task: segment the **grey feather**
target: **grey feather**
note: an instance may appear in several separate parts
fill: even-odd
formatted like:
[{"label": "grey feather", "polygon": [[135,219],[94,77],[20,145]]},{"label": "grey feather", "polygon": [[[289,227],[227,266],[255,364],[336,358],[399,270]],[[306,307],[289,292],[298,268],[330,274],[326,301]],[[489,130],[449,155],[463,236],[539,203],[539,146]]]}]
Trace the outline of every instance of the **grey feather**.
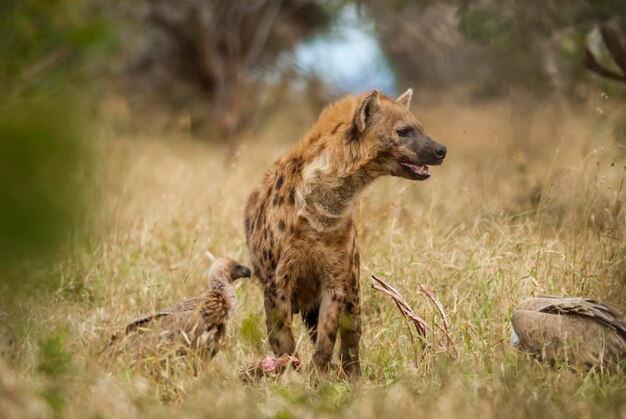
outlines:
[{"label": "grey feather", "polygon": [[512,342],[518,343],[518,347],[532,353],[545,360],[565,359],[574,364],[598,365],[626,359],[626,324],[623,317],[618,311],[599,301],[582,297],[566,298],[543,296],[522,300],[512,315]]}]

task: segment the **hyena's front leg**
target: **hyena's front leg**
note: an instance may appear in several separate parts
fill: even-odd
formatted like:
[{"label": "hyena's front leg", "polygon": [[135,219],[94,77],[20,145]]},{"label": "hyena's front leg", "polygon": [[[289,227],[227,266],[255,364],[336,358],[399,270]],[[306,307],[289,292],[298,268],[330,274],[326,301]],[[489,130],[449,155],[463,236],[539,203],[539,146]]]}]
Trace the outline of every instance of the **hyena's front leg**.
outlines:
[{"label": "hyena's front leg", "polygon": [[351,276],[351,283],[348,289],[349,290],[344,308],[339,321],[339,328],[341,339],[341,343],[340,358],[342,362],[342,369],[350,376],[361,376],[361,370],[359,356],[359,348],[361,333],[359,286],[358,272]]},{"label": "hyena's front leg", "polygon": [[277,293],[275,284],[267,284],[264,293],[264,302],[266,317],[266,324],[268,333],[268,337],[272,350],[277,357],[286,354],[293,355],[295,348],[295,344],[291,328],[291,322],[292,318],[291,307],[287,304],[288,300],[285,295],[281,298]]},{"label": "hyena's front leg", "polygon": [[315,367],[322,371],[328,370],[330,367],[339,324],[339,320],[345,301],[345,294],[339,290],[327,289],[322,292],[322,297],[317,327],[317,336],[316,347],[313,359]]}]

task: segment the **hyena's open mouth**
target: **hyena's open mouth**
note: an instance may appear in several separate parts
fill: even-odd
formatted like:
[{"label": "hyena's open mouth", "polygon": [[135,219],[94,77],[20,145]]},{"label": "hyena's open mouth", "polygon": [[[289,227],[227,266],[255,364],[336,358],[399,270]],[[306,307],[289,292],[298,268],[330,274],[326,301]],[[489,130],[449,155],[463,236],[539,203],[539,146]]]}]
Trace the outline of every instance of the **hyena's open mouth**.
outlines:
[{"label": "hyena's open mouth", "polygon": [[[418,180],[425,180],[430,177],[429,166],[425,164],[418,164],[406,161],[403,161],[399,163],[411,179]],[[434,165],[441,165],[444,159],[442,158],[437,161],[429,162],[429,164]]]},{"label": "hyena's open mouth", "polygon": [[418,180],[424,180],[430,177],[429,168],[427,165],[419,165],[411,163],[405,162],[401,162],[401,166],[411,175],[411,178]]},{"label": "hyena's open mouth", "polygon": [[443,145],[435,141],[431,138],[424,134],[419,134],[412,142],[411,147],[415,151],[415,156],[402,158],[398,161],[404,172],[404,177],[414,180],[427,180],[430,176],[428,164],[433,166],[442,164],[447,154],[447,148]]}]

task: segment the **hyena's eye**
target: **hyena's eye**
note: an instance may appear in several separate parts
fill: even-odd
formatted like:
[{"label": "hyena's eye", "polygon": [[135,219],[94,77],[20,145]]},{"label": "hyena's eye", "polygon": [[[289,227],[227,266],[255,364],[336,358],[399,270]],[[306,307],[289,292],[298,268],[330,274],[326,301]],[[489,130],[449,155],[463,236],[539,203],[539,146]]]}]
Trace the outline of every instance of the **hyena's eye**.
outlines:
[{"label": "hyena's eye", "polygon": [[399,128],[396,130],[397,134],[401,137],[409,137],[415,134],[415,130],[413,127],[407,126],[408,127]]}]

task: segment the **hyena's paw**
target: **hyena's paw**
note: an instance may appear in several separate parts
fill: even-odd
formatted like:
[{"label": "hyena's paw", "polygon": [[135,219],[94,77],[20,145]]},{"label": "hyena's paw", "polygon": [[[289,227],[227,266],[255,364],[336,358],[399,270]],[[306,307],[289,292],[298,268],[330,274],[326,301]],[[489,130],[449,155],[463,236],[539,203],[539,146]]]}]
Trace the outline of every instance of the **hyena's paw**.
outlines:
[{"label": "hyena's paw", "polygon": [[348,380],[350,377],[342,367],[332,362],[326,357],[318,356],[314,355],[311,371],[312,377],[317,381],[325,381]]}]

